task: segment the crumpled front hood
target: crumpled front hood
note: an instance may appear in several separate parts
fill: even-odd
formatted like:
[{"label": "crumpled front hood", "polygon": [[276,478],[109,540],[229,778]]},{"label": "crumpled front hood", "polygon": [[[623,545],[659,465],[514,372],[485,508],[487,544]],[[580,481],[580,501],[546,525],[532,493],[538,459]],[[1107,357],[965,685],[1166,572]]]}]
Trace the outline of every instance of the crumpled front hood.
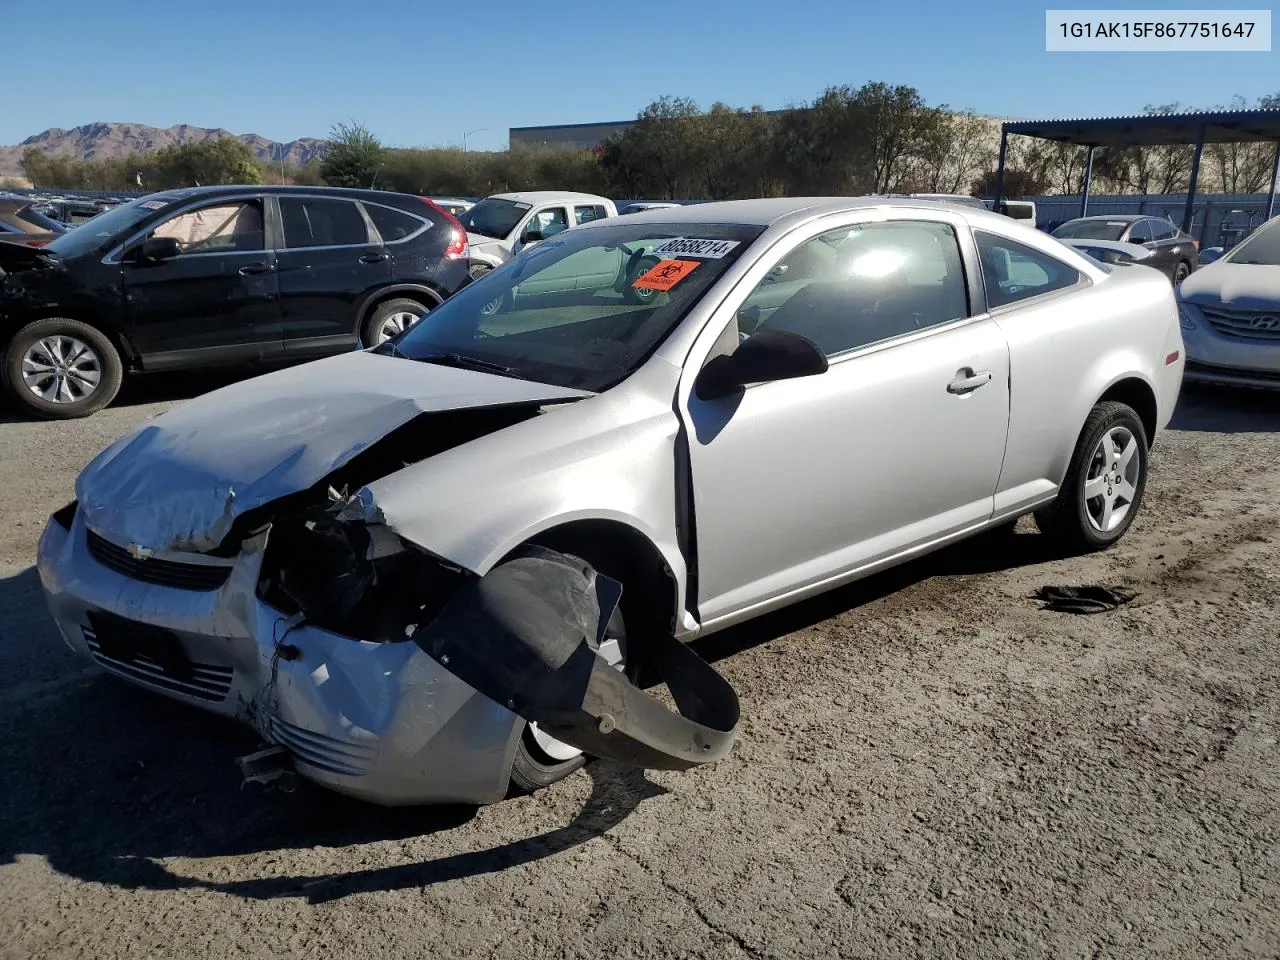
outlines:
[{"label": "crumpled front hood", "polygon": [[1182,283],[1179,292],[1182,299],[1198,304],[1219,304],[1238,309],[1267,309],[1280,306],[1280,266],[1235,263],[1220,260],[1196,271]]},{"label": "crumpled front hood", "polygon": [[208,551],[222,542],[238,515],[279,498],[311,487],[378,440],[420,414],[508,404],[570,400],[591,395],[583,391],[355,351],[262,376],[191,400],[114,442],[86,467],[76,481],[76,495],[87,524],[114,541],[168,551]]}]

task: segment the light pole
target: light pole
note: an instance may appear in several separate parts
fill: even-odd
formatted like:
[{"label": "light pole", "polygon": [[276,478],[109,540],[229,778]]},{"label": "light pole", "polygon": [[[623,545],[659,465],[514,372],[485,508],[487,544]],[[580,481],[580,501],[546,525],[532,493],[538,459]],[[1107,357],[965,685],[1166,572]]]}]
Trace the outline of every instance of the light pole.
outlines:
[{"label": "light pole", "polygon": [[478,132],[487,132],[489,128],[477,128],[463,133],[463,146],[464,152],[467,152],[467,138],[471,135]]}]

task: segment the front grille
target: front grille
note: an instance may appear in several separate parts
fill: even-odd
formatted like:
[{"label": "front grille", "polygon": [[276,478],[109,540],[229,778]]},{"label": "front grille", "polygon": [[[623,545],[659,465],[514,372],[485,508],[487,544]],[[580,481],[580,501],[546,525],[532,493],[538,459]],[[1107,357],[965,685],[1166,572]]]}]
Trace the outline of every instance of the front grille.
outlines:
[{"label": "front grille", "polygon": [[87,543],[89,552],[99,563],[132,579],[176,588],[197,591],[213,591],[223,585],[230,574],[231,566],[177,562],[154,558],[138,559],[130,555],[128,550],[109,541],[92,531],[87,530]]},{"label": "front grille", "polygon": [[209,664],[191,663],[185,677],[177,677],[157,661],[144,655],[139,655],[128,661],[121,660],[108,656],[104,653],[94,630],[86,626],[81,630],[91,655],[97,663],[116,673],[163,692],[182,694],[211,702],[223,701],[227,696],[232,683],[233,668]]},{"label": "front grille", "polygon": [[342,775],[359,776],[365,774],[377,755],[377,745],[335,738],[288,723],[277,716],[272,716],[270,720],[271,733],[276,742],[288,748],[296,760],[323,770]]},{"label": "front grille", "polygon": [[1209,309],[1202,307],[1201,309],[1210,325],[1218,332],[1231,337],[1269,342],[1280,342],[1280,309],[1265,311],[1229,310],[1218,308]]}]

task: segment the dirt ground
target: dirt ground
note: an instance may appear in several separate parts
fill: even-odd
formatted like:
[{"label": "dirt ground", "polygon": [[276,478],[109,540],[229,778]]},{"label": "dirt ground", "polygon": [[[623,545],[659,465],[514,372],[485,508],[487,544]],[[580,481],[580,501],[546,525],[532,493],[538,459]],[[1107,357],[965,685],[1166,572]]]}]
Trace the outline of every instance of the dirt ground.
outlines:
[{"label": "dirt ground", "polygon": [[[257,742],[250,732],[99,675],[64,649],[44,609],[31,559],[45,515],[71,498],[74,473],[113,436],[170,405],[180,389],[156,385],[90,420],[59,424],[0,421],[0,956],[19,957],[715,957],[1211,957],[1280,955],[1280,563],[1280,396],[1188,390],[1172,430],[1157,443],[1146,500],[1135,528],[1112,552],[1076,559],[1053,558],[1030,523],[1005,548],[975,541],[700,643],[741,692],[743,739],[727,761],[688,773],[641,773],[599,762],[550,790],[480,809],[378,810],[305,787],[290,796],[242,791],[232,760]],[[1025,595],[1041,583],[1125,583],[1141,592],[1135,603],[1100,617],[1043,613]]]}]

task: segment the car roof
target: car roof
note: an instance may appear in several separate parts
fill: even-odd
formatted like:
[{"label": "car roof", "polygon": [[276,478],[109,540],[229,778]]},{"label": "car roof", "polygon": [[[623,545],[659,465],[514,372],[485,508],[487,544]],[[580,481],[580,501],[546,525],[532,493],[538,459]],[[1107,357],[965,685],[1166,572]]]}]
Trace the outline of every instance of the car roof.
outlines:
[{"label": "car roof", "polygon": [[1095,215],[1073,218],[1063,224],[1068,223],[1085,221],[1133,222],[1142,219],[1155,219],[1164,220],[1167,218],[1146,214],[1116,214],[1112,215]]},{"label": "car roof", "polygon": [[540,203],[561,200],[604,202],[612,202],[601,196],[584,193],[568,191],[527,191],[495,194],[491,198],[533,203]]},{"label": "car roof", "polygon": [[319,186],[248,184],[225,185],[177,188],[156,192],[145,196],[181,200],[203,197],[214,197],[232,194],[238,195],[250,192],[274,195],[285,195],[289,194],[312,195],[318,194],[357,198],[394,197],[412,197],[416,195],[374,189]]},{"label": "car roof", "polygon": [[[945,209],[962,215],[974,222],[1007,225],[1009,218],[970,205],[930,199],[870,196],[858,197],[774,198],[709,202],[662,209],[643,211],[628,216],[628,223],[718,223],[732,225],[750,225],[766,227],[788,219],[806,219],[820,215],[880,208],[931,210]],[[607,226],[610,221],[601,219],[574,229]]]}]

